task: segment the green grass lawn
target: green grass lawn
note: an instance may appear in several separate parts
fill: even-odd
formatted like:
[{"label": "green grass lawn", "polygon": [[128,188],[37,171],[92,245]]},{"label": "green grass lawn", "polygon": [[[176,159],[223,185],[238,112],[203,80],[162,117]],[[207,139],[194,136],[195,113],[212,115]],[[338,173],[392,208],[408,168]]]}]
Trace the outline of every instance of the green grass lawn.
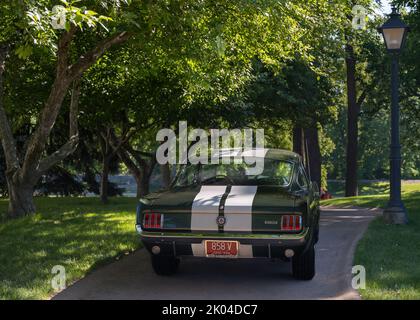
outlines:
[{"label": "green grass lawn", "polygon": [[[374,183],[370,182],[359,182],[359,196],[369,195],[373,195],[386,194],[389,192],[389,183],[385,182],[378,182]],[[345,183],[344,181],[328,181],[328,191],[335,197],[344,197]]]},{"label": "green grass lawn", "polygon": [[[364,265],[366,269],[366,290],[360,290],[363,299],[420,299],[420,184],[411,184],[403,184],[403,199],[409,215],[409,224],[405,226],[389,225],[385,224],[381,216],[370,224],[366,234],[357,246],[354,265]],[[366,207],[385,207],[389,195],[383,194],[363,196],[351,198],[340,198],[323,201],[323,205],[330,205],[343,206],[350,205]],[[382,189],[384,184],[378,186],[372,185],[372,189]],[[386,184],[384,190],[388,190]]]},{"label": "green grass lawn", "polygon": [[[66,269],[67,285],[84,276],[90,271],[99,265],[109,262],[131,252],[140,246],[135,231],[135,218],[136,198],[113,198],[108,205],[101,204],[98,198],[36,198],[37,215],[0,223],[0,299],[45,299],[50,297],[54,292],[51,286],[51,280],[54,275],[50,272],[54,265],[63,265]],[[0,213],[4,213],[7,208],[7,201],[0,199]]]}]

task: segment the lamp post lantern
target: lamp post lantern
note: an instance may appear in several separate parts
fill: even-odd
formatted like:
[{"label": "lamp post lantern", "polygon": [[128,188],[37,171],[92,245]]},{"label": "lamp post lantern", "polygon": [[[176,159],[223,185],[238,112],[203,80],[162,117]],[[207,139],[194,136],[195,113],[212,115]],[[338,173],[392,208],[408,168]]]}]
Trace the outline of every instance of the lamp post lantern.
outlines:
[{"label": "lamp post lantern", "polygon": [[388,19],[378,30],[383,36],[386,47],[388,52],[391,56],[392,61],[391,68],[391,136],[390,159],[390,199],[386,209],[384,211],[384,217],[386,222],[396,224],[406,224],[408,221],[406,210],[401,198],[401,151],[399,125],[400,118],[399,101],[399,73],[398,58],[405,41],[407,33],[409,32],[409,27],[400,19],[400,15],[394,7]]}]

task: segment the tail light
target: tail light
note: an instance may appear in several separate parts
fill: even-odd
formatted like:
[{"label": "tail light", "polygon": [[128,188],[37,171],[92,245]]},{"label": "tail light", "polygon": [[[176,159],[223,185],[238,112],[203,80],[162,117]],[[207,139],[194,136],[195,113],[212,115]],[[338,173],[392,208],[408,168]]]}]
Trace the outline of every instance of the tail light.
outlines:
[{"label": "tail light", "polygon": [[300,231],[302,228],[302,217],[299,215],[283,215],[281,221],[281,230],[284,231]]},{"label": "tail light", "polygon": [[161,229],[163,225],[163,221],[164,215],[159,213],[151,212],[145,212],[143,218],[143,228],[148,229]]}]

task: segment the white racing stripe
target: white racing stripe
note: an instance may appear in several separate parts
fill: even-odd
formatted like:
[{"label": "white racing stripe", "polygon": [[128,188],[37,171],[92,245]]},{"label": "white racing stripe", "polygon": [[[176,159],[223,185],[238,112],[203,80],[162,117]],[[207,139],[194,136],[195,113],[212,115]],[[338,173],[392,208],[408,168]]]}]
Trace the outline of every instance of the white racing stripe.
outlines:
[{"label": "white racing stripe", "polygon": [[241,156],[247,158],[251,158],[253,159],[257,157],[260,158],[264,159],[269,149],[265,148],[257,148],[255,149],[244,149],[246,150],[242,151]]},{"label": "white racing stripe", "polygon": [[226,218],[226,223],[224,227],[224,232],[235,231],[252,231],[252,209],[253,201],[257,191],[257,186],[232,186],[231,190],[225,202],[224,215]]},{"label": "white racing stripe", "polygon": [[202,186],[199,193],[196,196],[193,202],[191,214],[191,230],[196,231],[218,231],[217,218],[219,214],[219,207],[222,197],[226,190],[226,186]]}]

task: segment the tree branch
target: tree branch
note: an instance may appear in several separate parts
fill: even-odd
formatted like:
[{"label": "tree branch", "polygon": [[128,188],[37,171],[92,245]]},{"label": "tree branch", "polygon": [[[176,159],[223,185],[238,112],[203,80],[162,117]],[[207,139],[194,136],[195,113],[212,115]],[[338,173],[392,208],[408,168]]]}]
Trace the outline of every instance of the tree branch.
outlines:
[{"label": "tree branch", "polygon": [[357,100],[357,105],[360,111],[361,106],[365,100],[367,95],[367,91],[368,91],[366,87],[362,92],[358,99]]},{"label": "tree branch", "polygon": [[361,105],[363,104],[367,96],[368,92],[371,92],[372,89],[380,83],[379,77],[377,77],[374,82],[369,85],[366,85],[364,89],[360,95],[357,100],[357,104],[360,110]]},{"label": "tree branch", "polygon": [[121,138],[119,144],[117,146],[116,151],[114,148],[114,152],[115,154],[117,150],[118,151],[119,148],[127,144],[129,140],[136,132],[136,130],[131,130],[126,133],[124,137]]},{"label": "tree branch", "polygon": [[106,143],[107,145],[107,139],[105,135],[101,130],[99,133],[99,142],[100,144],[102,157],[105,157],[107,153],[107,148]]},{"label": "tree branch", "polygon": [[[129,38],[129,34],[125,32],[120,33],[102,41],[93,49],[84,56],[80,57],[76,63],[69,67],[68,64],[68,57],[70,44],[76,31],[75,27],[72,27],[69,32],[65,32],[61,37],[59,43],[57,69],[56,77],[48,99],[42,111],[37,129],[31,137],[24,159],[21,177],[29,177],[37,170],[49,136],[54,125],[65,96],[71,83],[82,75],[84,71],[94,64],[103,53],[113,45],[121,43],[125,41]],[[64,150],[64,154],[68,152],[70,150]],[[63,155],[57,154],[60,159]]]},{"label": "tree branch", "polygon": [[91,66],[111,47],[115,45],[123,43],[129,39],[131,35],[125,31],[114,35],[106,39],[101,42],[94,48],[79,58],[79,60],[69,68],[69,76],[71,79],[75,78],[79,76]]},{"label": "tree branch", "polygon": [[119,157],[124,163],[128,168],[131,173],[136,177],[140,177],[143,178],[142,175],[142,173],[140,169],[130,157],[128,153],[123,146],[118,151],[118,153],[117,153]]},{"label": "tree branch", "polygon": [[37,128],[30,138],[25,155],[21,174],[21,178],[30,177],[37,171],[40,159],[44,150],[50,133],[54,125],[65,96],[71,83],[66,75],[68,66],[68,61],[70,46],[70,44],[76,31],[76,27],[72,27],[69,31],[63,33],[59,41],[58,47],[57,58],[56,76],[46,103],[40,114]]},{"label": "tree branch", "polygon": [[112,156],[116,155],[120,148],[127,144],[128,140],[137,132],[134,128],[134,130],[129,130],[125,132],[121,138],[117,138],[116,134],[115,134],[114,130],[110,130],[109,135],[105,137],[105,136],[102,132],[101,135],[104,140],[108,140],[113,142],[113,144],[111,143],[112,150],[111,154]]},{"label": "tree branch", "polygon": [[70,124],[69,125],[69,133],[70,139],[74,136],[79,136],[78,125],[79,106],[80,96],[80,82],[81,80],[82,79],[78,78],[74,81],[73,86],[71,100],[70,106],[69,117]]},{"label": "tree branch", "polygon": [[[109,156],[112,157],[110,149],[111,149],[110,144],[110,137],[112,129],[109,127],[104,127],[102,128],[104,129],[99,131],[99,135],[100,139],[99,139],[101,146],[101,151],[102,155],[104,158]],[[106,133],[106,134],[104,133],[105,131]]]},{"label": "tree branch", "polygon": [[124,144],[119,141],[115,135],[116,134],[112,134],[110,138],[110,144],[111,146],[117,154],[121,161],[127,166],[129,170],[132,174],[133,175],[137,177],[142,177],[142,173],[140,168],[139,167],[130,157],[129,152],[125,149]]},{"label": "tree branch", "polygon": [[[139,165],[143,167],[147,167],[148,165],[147,161],[146,160],[142,158],[141,152],[138,151],[133,149],[131,146],[128,146],[126,149],[127,152],[136,160]],[[153,159],[153,157],[150,158]]]},{"label": "tree branch", "polygon": [[38,169],[38,175],[41,175],[47,171],[47,170],[73,153],[77,147],[79,141],[78,120],[80,93],[80,78],[74,81],[73,86],[70,106],[69,115],[69,140],[59,149],[55,152],[49,156],[40,161]]},{"label": "tree branch", "polygon": [[71,42],[77,30],[76,26],[72,24],[69,31],[64,33],[63,34],[60,39],[58,44],[57,59],[57,77],[63,77],[68,68],[69,64],[69,50]]}]

